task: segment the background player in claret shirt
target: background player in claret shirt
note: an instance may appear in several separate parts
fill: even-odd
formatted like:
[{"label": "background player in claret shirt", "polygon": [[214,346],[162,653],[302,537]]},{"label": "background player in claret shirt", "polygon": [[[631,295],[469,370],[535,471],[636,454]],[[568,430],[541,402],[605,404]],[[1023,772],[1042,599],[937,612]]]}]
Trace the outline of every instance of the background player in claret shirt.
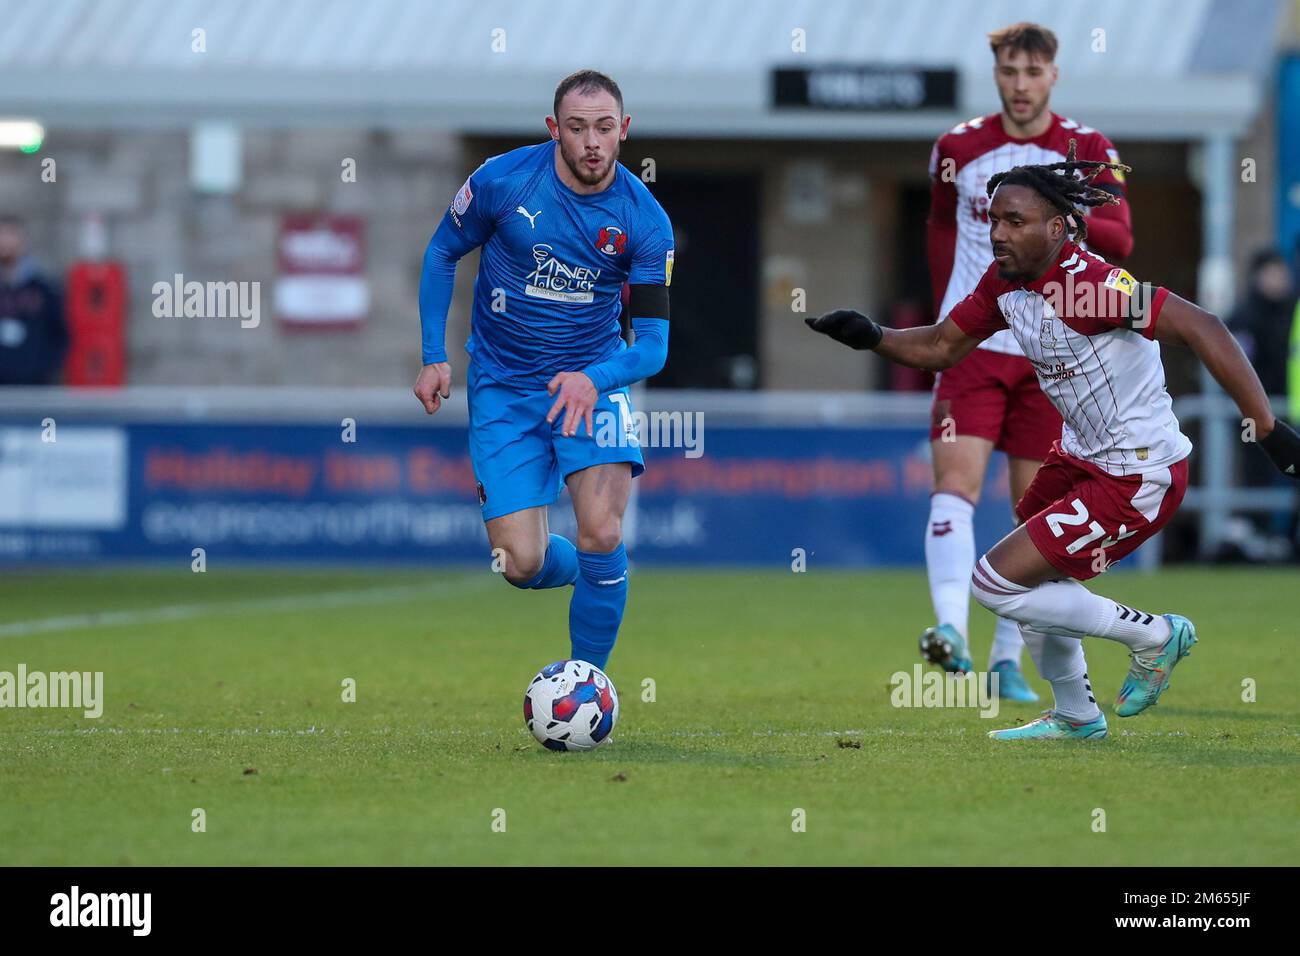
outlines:
[{"label": "background player in claret shirt", "polygon": [[1041,388],[1064,418],[1062,434],[1016,507],[1022,524],[979,560],[971,579],[972,594],[989,610],[1017,622],[1039,672],[1053,687],[1055,706],[1030,724],[989,734],[996,739],[1099,739],[1108,727],[1092,693],[1082,646],[1085,635],[1117,641],[1129,647],[1132,662],[1115,704],[1117,716],[1133,716],[1156,703],[1177,664],[1197,641],[1193,624],[1183,616],[1149,613],[1098,597],[1080,584],[1130,553],[1167,523],[1184,495],[1191,442],[1180,432],[1165,385],[1159,347],[1154,340],[1189,345],[1254,426],[1260,446],[1286,475],[1300,472],[1300,435],[1274,418],[1260,381],[1231,334],[1216,317],[1160,287],[1153,290],[1079,246],[1088,231],[1082,208],[1115,199],[1075,175],[1082,170],[1095,176],[1101,165],[1069,161],[1060,164],[1021,166],[988,181],[990,235],[995,259],[975,288],[936,326],[906,330],[883,329],[858,312],[841,310],[807,321],[811,327],[857,349],[869,348],[900,364],[931,370],[950,369],[996,331],[1009,329],[1032,362]]},{"label": "background player in claret shirt", "polygon": [[[618,85],[604,74],[581,70],[559,83],[548,125],[552,140],[489,158],[462,186],[427,248],[420,290],[424,364],[413,390],[431,415],[450,394],[451,372],[443,342],[457,261],[474,247],[482,247],[473,303],[468,390],[470,451],[491,548],[505,552],[504,577],[518,588],[541,589],[574,585],[570,608],[571,657],[605,667],[623,616],[628,591],[628,568],[621,526],[632,479],[645,470],[632,423],[628,385],[658,373],[666,360],[673,237],[669,219],[641,181],[616,161],[629,127]],[[547,507],[558,498],[562,481],[568,485],[577,519],[578,543],[548,532]],[[620,336],[620,295],[626,281],[635,344],[628,348]]]},{"label": "background player in claret shirt", "polygon": [[[934,483],[926,535],[926,560],[936,624],[920,637],[923,656],[951,671],[969,671],[969,581],[976,557],[972,518],[992,450],[1003,450],[1008,456],[1012,502],[1020,498],[1061,430],[1061,417],[1040,392],[1032,368],[1009,331],[990,336],[963,362],[936,379],[931,428]],[[1050,111],[1049,98],[1057,77],[1055,36],[1043,26],[1021,22],[989,35],[1002,111],[965,122],[937,140],[931,155],[932,203],[928,222],[928,256],[937,316],[943,317],[972,290],[993,259],[988,236],[986,182],[992,174],[1016,166],[1064,160],[1071,138],[1078,142],[1078,156],[1087,160],[1118,161],[1113,145],[1100,133]],[[1122,168],[1099,172],[1095,185],[1113,194],[1118,201],[1090,211],[1087,247],[1114,261],[1130,254],[1133,245]],[[1037,700],[1020,673],[1021,640],[1015,622],[998,620],[989,660],[989,672],[999,674],[1000,695],[1015,700]]]}]

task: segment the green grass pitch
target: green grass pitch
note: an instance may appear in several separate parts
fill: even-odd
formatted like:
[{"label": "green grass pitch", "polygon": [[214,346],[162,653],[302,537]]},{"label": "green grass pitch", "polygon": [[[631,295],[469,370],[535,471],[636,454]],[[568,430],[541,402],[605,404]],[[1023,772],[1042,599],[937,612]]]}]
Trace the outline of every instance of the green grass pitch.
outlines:
[{"label": "green grass pitch", "polygon": [[[994,744],[984,732],[1036,716],[1037,705],[1006,705],[992,721],[972,710],[895,709],[889,701],[889,675],[916,662],[915,639],[930,614],[923,573],[638,571],[610,672],[622,699],[614,743],[591,754],[556,754],[538,747],[521,723],[521,694],[536,669],[567,654],[567,592],[519,593],[486,572],[148,569],[6,573],[0,580],[0,671],[104,671],[104,716],[52,709],[0,709],[0,863],[80,865],[211,864],[529,864],[561,857],[569,864],[1296,864],[1300,857],[1295,798],[1300,767],[1300,669],[1293,571],[1173,569],[1152,576],[1112,573],[1094,589],[1141,609],[1184,612],[1196,622],[1201,641],[1158,708],[1125,721],[1110,712],[1128,660],[1120,644],[1089,640],[1090,674],[1112,732],[1103,743]],[[972,609],[976,666],[985,666],[993,619],[977,606]],[[1242,701],[1244,679],[1256,681],[1256,702]],[[356,681],[356,702],[342,700],[345,677]],[[206,832],[192,832],[194,809],[205,811]],[[645,679],[654,680],[655,701],[642,700]]]}]

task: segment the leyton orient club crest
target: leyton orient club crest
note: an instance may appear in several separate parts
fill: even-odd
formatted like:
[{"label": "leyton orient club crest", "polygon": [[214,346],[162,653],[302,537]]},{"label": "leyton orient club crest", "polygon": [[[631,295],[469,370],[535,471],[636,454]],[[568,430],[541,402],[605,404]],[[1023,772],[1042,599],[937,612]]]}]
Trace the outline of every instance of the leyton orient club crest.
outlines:
[{"label": "leyton orient club crest", "polygon": [[617,226],[601,227],[596,243],[596,248],[604,254],[614,256],[624,254],[627,240],[627,234]]}]

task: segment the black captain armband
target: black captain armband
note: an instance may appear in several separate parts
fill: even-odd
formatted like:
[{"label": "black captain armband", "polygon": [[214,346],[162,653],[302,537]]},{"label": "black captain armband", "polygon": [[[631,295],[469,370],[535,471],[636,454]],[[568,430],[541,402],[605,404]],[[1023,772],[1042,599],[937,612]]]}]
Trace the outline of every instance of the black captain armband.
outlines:
[{"label": "black captain armband", "polygon": [[1148,330],[1152,324],[1156,297],[1160,287],[1144,282],[1133,283],[1124,271],[1116,269],[1122,274],[1120,281],[1128,282],[1127,289],[1118,285],[1112,286],[1109,281],[1099,291],[1100,296],[1098,308],[1100,316],[1113,318],[1121,328],[1139,332],[1150,338]]},{"label": "black captain armband", "polygon": [[630,288],[629,303],[629,318],[643,318],[670,319],[669,286],[654,284],[631,284]]}]

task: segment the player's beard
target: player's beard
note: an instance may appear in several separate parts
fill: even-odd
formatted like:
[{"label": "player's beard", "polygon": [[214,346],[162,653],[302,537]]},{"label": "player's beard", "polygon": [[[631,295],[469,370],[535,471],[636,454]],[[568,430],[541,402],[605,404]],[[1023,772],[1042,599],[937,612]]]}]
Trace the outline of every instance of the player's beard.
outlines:
[{"label": "player's beard", "polygon": [[1023,118],[1017,117],[1012,107],[1012,98],[1000,93],[1003,109],[1005,116],[1012,118],[1015,123],[1022,127],[1026,127],[1036,122],[1049,105],[1049,97],[1045,96],[1036,103],[1031,100],[1030,107],[1032,111],[1029,116]]},{"label": "player's beard", "polygon": [[1005,281],[1014,281],[1019,280],[1025,277],[1025,273],[1022,269],[1018,267],[1018,260],[1013,258],[1011,262],[1005,266],[998,264],[997,270],[999,278]]},{"label": "player's beard", "polygon": [[618,158],[620,147],[616,141],[612,153],[601,167],[594,173],[588,170],[582,163],[585,154],[585,150],[576,158],[570,156],[565,149],[561,146],[561,156],[566,165],[577,181],[589,186],[594,186],[605,180]]}]

